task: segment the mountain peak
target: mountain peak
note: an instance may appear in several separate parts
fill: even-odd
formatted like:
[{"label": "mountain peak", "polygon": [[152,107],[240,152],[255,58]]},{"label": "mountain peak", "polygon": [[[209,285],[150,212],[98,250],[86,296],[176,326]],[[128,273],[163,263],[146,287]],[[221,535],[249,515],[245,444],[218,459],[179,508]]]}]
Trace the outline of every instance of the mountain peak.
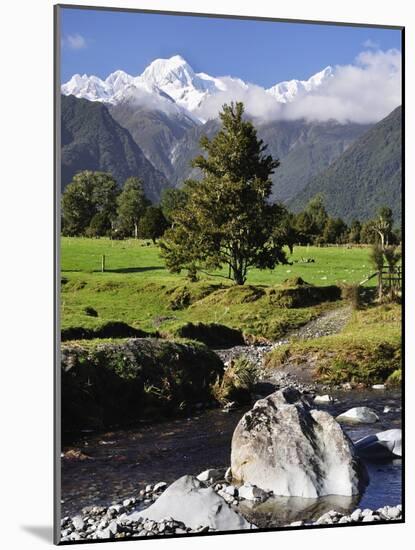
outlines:
[{"label": "mountain peak", "polygon": [[[176,104],[177,108],[182,111],[185,116],[197,117],[201,106],[206,99],[220,92],[232,91],[232,96],[237,97],[239,92],[243,94],[250,85],[239,79],[230,77],[215,77],[202,72],[196,73],[183,56],[176,54],[168,58],[159,58],[152,61],[139,76],[132,76],[121,70],[116,70],[103,80],[95,76],[80,75],[76,74],[66,83],[62,85],[62,93],[66,95],[73,95],[85,98],[91,101],[100,101],[110,104],[114,104],[131,100],[148,104],[149,96],[152,96],[150,104],[157,110],[157,104],[162,111],[167,100]],[[333,77],[334,73],[332,66],[328,66],[306,80],[293,80],[281,82],[266,90],[279,103],[289,103],[317,89]],[[199,120],[203,120],[200,115]]]}]

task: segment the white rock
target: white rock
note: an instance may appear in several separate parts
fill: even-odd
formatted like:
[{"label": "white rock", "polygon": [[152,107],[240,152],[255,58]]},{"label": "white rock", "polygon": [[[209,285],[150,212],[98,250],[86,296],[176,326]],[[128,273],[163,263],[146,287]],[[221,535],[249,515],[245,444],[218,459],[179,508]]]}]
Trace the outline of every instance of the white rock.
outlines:
[{"label": "white rock", "polygon": [[367,436],[355,442],[355,447],[359,455],[365,458],[375,458],[373,459],[400,457],[402,456],[402,447],[401,443],[402,437],[402,433],[400,429],[391,429],[372,435]]},{"label": "white rock", "polygon": [[363,406],[364,407],[357,407],[350,409],[338,416],[337,416],[336,420],[340,422],[353,423],[373,423],[378,421],[379,419],[376,413],[371,409],[367,407]]},{"label": "white rock", "polygon": [[383,413],[388,413],[392,411],[392,408],[389,406],[385,406],[383,410]]},{"label": "white rock", "polygon": [[215,482],[219,480],[224,478],[225,473],[223,469],[209,469],[200,473],[197,477],[198,480],[204,482]]},{"label": "white rock", "polygon": [[314,398],[314,403],[318,404],[322,403],[320,404],[330,403],[334,401],[334,400],[331,395],[325,394],[327,395],[316,395]]},{"label": "white rock", "polygon": [[225,500],[210,487],[204,488],[198,479],[192,476],[183,476],[170,485],[150,507],[139,512],[135,512],[127,517],[132,520],[140,518],[150,519],[158,522],[172,516],[177,521],[182,521],[186,526],[196,529],[202,526],[221,531],[232,530],[251,529],[250,524],[240,515],[229,507]]},{"label": "white rock", "polygon": [[398,519],[401,515],[401,510],[397,507],[389,507],[387,514],[390,519]]},{"label": "white rock", "polygon": [[157,493],[158,492],[163,490],[167,487],[167,483],[165,482],[160,482],[155,485],[154,484],[153,492]]},{"label": "white rock", "polygon": [[98,539],[106,539],[113,538],[113,535],[109,529],[110,528],[104,528],[106,529],[98,530],[95,533],[95,537]]},{"label": "white rock", "polygon": [[84,528],[84,522],[81,516],[77,515],[79,516],[75,516],[72,520],[74,527],[77,531],[85,529]]},{"label": "white rock", "polygon": [[312,498],[329,495],[338,495],[351,496],[360,493],[367,481],[366,471],[355,455],[353,445],[340,426],[329,413],[319,410],[311,410],[304,401],[298,391],[287,388],[276,392],[256,403],[253,408],[244,415],[236,427],[232,440],[231,463],[233,480],[242,484],[250,483],[268,492],[272,491],[277,496],[294,496]]},{"label": "white rock", "polygon": [[362,511],[359,507],[358,509],[354,510],[350,516],[351,520],[354,522],[355,522],[359,521],[362,515]]},{"label": "white rock", "polygon": [[377,390],[383,390],[385,389],[385,385],[383,384],[374,384],[373,386],[372,384],[372,389]]},{"label": "white rock", "polygon": [[339,519],[338,523],[341,524],[351,523],[352,521],[350,517],[351,516],[344,516]]},{"label": "white rock", "polygon": [[236,487],[232,485],[230,485],[224,488],[224,492],[234,497],[237,495],[238,491]]},{"label": "white rock", "polygon": [[263,501],[268,497],[268,493],[261,489],[249,483],[246,483],[238,488],[238,493],[239,497],[248,500],[259,500]]}]

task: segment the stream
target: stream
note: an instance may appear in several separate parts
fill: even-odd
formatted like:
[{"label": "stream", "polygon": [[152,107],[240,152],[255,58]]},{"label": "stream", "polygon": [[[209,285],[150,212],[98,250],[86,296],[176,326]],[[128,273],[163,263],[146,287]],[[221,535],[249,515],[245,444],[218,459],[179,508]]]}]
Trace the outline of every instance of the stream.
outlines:
[{"label": "stream", "polygon": [[[230,460],[230,449],[233,430],[248,407],[226,413],[219,409],[206,410],[195,416],[127,429],[98,434],[86,432],[64,449],[77,449],[90,458],[72,460],[62,459],[62,516],[78,514],[85,505],[108,505],[136,495],[145,485],[163,481],[170,483],[186,474],[196,475],[208,468],[229,466]],[[402,474],[401,459],[383,463],[366,463],[370,480],[365,492],[360,498],[330,497],[316,500],[296,498],[275,498],[254,506],[246,500],[240,508],[241,512],[260,526],[276,526],[300,519],[314,519],[333,508],[346,512],[358,507],[375,509],[381,506],[401,504]],[[338,400],[332,404],[317,406],[335,415],[355,406],[369,406],[377,412],[380,420],[374,424],[343,427],[353,441],[367,435],[388,429],[401,427],[401,392],[385,390],[354,390],[331,393]],[[392,412],[383,412],[385,406],[392,407]]]}]

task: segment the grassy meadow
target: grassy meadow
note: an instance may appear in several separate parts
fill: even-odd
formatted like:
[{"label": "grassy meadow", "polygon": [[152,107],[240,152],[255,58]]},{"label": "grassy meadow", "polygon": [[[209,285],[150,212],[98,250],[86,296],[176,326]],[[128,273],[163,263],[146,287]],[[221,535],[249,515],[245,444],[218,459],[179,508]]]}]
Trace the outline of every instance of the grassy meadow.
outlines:
[{"label": "grassy meadow", "polygon": [[312,364],[319,379],[331,383],[338,384],[343,382],[366,383],[381,383],[387,381],[392,384],[399,384],[401,380],[401,305],[394,303],[390,303],[364,309],[360,311],[354,311],[350,321],[341,333],[310,340],[291,341],[289,345],[283,345],[273,350],[267,357],[267,365],[271,368],[283,368],[288,364],[300,365],[306,363]]},{"label": "grassy meadow", "polygon": [[[62,291],[61,295],[62,317],[62,328],[79,327],[95,329],[110,321],[122,321],[132,327],[174,335],[178,328],[188,322],[218,323],[242,330],[246,333],[269,338],[277,338],[292,328],[302,325],[320,313],[322,309],[333,307],[333,303],[291,308],[284,307],[271,298],[272,289],[278,288],[285,280],[300,277],[307,282],[319,287],[360,282],[373,271],[369,263],[367,248],[328,247],[294,247],[294,253],[288,257],[292,265],[281,265],[272,270],[250,270],[245,287],[234,287],[230,281],[220,277],[202,274],[196,283],[190,283],[186,277],[186,273],[172,274],[166,270],[158,248],[147,241],[135,240],[115,241],[104,238],[96,239],[63,237],[61,247]],[[101,273],[101,258],[104,253],[106,260],[106,271]],[[88,315],[84,310],[89,307],[97,311],[97,316]],[[307,263],[307,259],[315,261]]]}]

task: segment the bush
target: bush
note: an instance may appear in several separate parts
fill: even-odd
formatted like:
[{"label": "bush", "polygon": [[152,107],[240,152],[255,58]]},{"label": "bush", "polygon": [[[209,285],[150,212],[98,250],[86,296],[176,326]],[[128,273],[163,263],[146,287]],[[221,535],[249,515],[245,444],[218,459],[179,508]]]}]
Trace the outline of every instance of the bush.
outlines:
[{"label": "bush", "polygon": [[94,317],[98,317],[98,313],[94,308],[90,306],[86,306],[83,311],[88,316]]},{"label": "bush", "polygon": [[212,323],[205,324],[201,323],[194,324],[189,322],[176,330],[175,335],[182,338],[186,338],[199,341],[211,347],[217,348],[234,346],[239,345],[244,345],[245,343],[243,335],[241,331],[220,324]]},{"label": "bush", "polygon": [[182,288],[178,288],[174,290],[171,296],[169,304],[172,310],[179,310],[186,309],[190,305],[191,301],[191,296],[190,292],[186,286]]},{"label": "bush", "polygon": [[231,361],[229,365],[225,370],[221,381],[217,381],[213,389],[215,397],[218,401],[225,403],[234,401],[239,404],[246,404],[250,402],[251,398],[251,394],[258,377],[258,371],[256,365],[248,359],[245,355],[241,355],[236,359]]}]

